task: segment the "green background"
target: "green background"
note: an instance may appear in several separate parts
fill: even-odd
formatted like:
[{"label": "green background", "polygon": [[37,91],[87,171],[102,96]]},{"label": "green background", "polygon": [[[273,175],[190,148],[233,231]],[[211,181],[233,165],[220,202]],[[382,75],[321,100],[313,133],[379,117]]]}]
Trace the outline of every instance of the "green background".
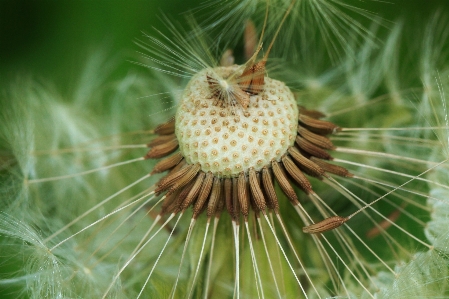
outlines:
[{"label": "green background", "polygon": [[[133,41],[142,37],[142,32],[151,33],[154,27],[162,31],[167,31],[159,16],[164,14],[175,20],[183,21],[182,13],[190,9],[198,7],[200,0],[191,1],[173,0],[143,0],[120,1],[116,0],[102,1],[42,1],[20,0],[0,0],[0,70],[1,86],[24,76],[32,76],[32,78],[48,80],[57,86],[57,90],[64,93],[79,74],[88,55],[98,49],[107,49],[109,57],[116,57],[123,62],[116,72],[123,74],[131,68],[140,68],[126,61],[133,58],[140,49]],[[413,23],[425,23],[435,10],[445,10],[449,12],[449,0],[412,0],[370,1],[346,0],[342,2],[356,5],[372,12],[387,20],[395,21],[402,17]],[[362,21],[370,22],[363,18]],[[355,14],[355,18],[361,18]]]}]

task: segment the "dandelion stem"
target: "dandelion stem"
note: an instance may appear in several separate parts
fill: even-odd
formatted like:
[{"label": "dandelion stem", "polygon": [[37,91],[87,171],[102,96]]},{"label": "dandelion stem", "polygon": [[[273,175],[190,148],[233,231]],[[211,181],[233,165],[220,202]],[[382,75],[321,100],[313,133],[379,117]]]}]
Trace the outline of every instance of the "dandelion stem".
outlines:
[{"label": "dandelion stem", "polygon": [[141,161],[146,160],[142,157],[138,157],[140,158],[133,159],[126,161],[120,162],[106,166],[101,167],[82,172],[77,173],[68,175],[65,175],[53,177],[44,178],[36,179],[32,179],[27,181],[29,184],[46,182],[65,179],[71,178],[88,174],[120,166],[133,163],[139,161]]},{"label": "dandelion stem", "polygon": [[[270,223],[268,218],[267,215],[264,215],[267,222],[272,232],[273,236],[274,236],[279,247],[292,272],[293,276],[294,275],[297,282],[301,290],[305,297],[306,298],[308,298],[307,294],[304,289],[301,283],[298,278],[296,273],[291,264],[277,236],[273,227]],[[312,282],[311,282],[309,277],[307,276],[308,278],[315,290],[316,291],[315,287],[314,287]],[[293,249],[295,256],[297,256],[296,253],[297,252]],[[280,217],[277,213],[278,221]],[[300,263],[301,267],[302,267],[301,261]],[[306,275],[308,274],[305,271]],[[286,237],[286,238],[290,239],[287,237]]]},{"label": "dandelion stem", "polygon": [[44,242],[47,242],[64,231],[83,218],[98,208],[117,196],[151,176],[149,173],[141,178],[130,184],[124,188],[123,188],[109,197],[105,199],[79,216],[63,227],[45,239]]},{"label": "dandelion stem", "polygon": [[[431,180],[419,177],[415,177],[415,176],[395,171],[369,165],[345,160],[336,158],[334,161],[352,165],[371,169],[400,176],[408,178],[412,178],[417,180],[419,181],[423,181],[430,184],[434,184],[440,187],[446,188],[449,189],[449,187],[445,185],[438,183],[437,183],[433,180]],[[356,178],[363,179],[362,177],[354,176]]]},{"label": "dandelion stem", "polygon": [[390,95],[389,94],[385,94],[374,99],[370,99],[370,101],[366,103],[362,103],[354,105],[352,105],[349,107],[343,109],[337,110],[339,111],[334,111],[330,113],[326,113],[326,116],[329,117],[335,116],[337,115],[344,114],[348,112],[356,110],[358,108],[366,107],[371,105],[376,104],[384,100],[389,99],[390,99]]},{"label": "dandelion stem", "polygon": [[[423,204],[421,204],[410,199],[397,193],[392,194],[404,202],[404,204],[400,206],[389,199],[385,198],[385,202],[388,202],[392,206],[400,210],[404,214],[409,214],[406,209],[404,209],[406,205],[411,205],[416,207],[424,211],[431,212],[431,208]],[[378,197],[382,195],[377,192],[373,191],[372,188],[366,186],[362,184],[356,182],[352,180],[346,180],[351,184],[368,192]],[[423,193],[418,192],[414,192],[405,188],[401,188],[400,190],[412,193],[421,197],[429,199],[433,199],[438,200]],[[368,182],[371,182],[384,192],[388,192],[390,189],[385,187],[381,184],[375,181],[368,180]],[[424,227],[425,226],[425,222],[411,214],[408,216],[412,219]],[[397,185],[385,185],[394,189]]]},{"label": "dandelion stem", "polygon": [[[362,155],[371,156],[385,158],[394,159],[411,162],[421,164],[434,164],[436,163],[430,161],[419,159],[397,155],[380,152],[371,151],[354,149],[346,148],[342,147],[338,147],[333,150],[339,152]],[[336,160],[338,159],[333,159]]]},{"label": "dandelion stem", "polygon": [[[358,198],[342,185],[332,178],[328,178],[330,179],[326,182],[331,186],[332,186],[351,201],[356,207],[360,208],[363,206],[358,202],[360,202],[364,204],[366,203],[359,198]],[[382,235],[386,242],[390,244],[390,242],[394,243],[397,247],[407,254],[409,254],[409,253],[401,244],[397,239],[392,236],[387,232],[384,231]],[[367,218],[372,222],[375,227],[381,229],[379,224],[375,221],[371,215],[365,211],[364,213]],[[392,252],[394,252],[393,248],[391,247]],[[369,189],[368,192],[372,193]]]},{"label": "dandelion stem", "polygon": [[[281,268],[280,275],[280,280],[282,283],[283,291],[284,295],[286,293],[284,279],[284,271],[282,271],[281,256],[279,248],[279,246],[275,246],[276,250],[276,252],[278,263]],[[269,213],[270,221],[271,225],[274,226],[274,223],[273,212],[270,211]]]},{"label": "dandelion stem", "polygon": [[280,23],[270,44],[263,58],[263,61],[267,61],[268,57],[269,54],[273,46],[282,27],[287,17],[290,13],[296,1],[294,0],[292,0],[289,6]]},{"label": "dandelion stem", "polygon": [[410,127],[398,128],[400,127],[392,128],[341,128],[340,132],[359,131],[408,131],[412,130],[416,131],[421,130],[438,130],[440,129],[445,130],[449,129],[449,126],[428,126],[426,127]]},{"label": "dandelion stem", "polygon": [[[348,216],[349,219],[367,208],[372,206],[374,204],[400,188],[420,177],[425,174],[437,167],[447,162],[448,160],[447,158],[421,173],[415,177],[412,178],[399,186],[388,192],[362,208],[352,214]],[[420,242],[427,246],[430,246],[421,241]]]},{"label": "dandelion stem", "polygon": [[173,299],[176,292],[176,288],[178,283],[184,258],[187,247],[190,240],[192,231],[196,223],[196,222],[195,218],[192,218],[189,226],[186,238],[184,245],[183,251],[181,257],[180,265],[179,266],[176,280],[171,292],[170,298]]},{"label": "dandelion stem", "polygon": [[151,193],[141,197],[130,203],[111,212],[92,223],[75,233],[68,237],[51,248],[50,247],[50,251],[52,251],[59,246],[72,238],[86,230],[102,221],[126,208],[127,208],[135,204],[144,199],[154,193],[152,191]]},{"label": "dandelion stem", "polygon": [[[90,257],[94,257],[97,252],[101,249],[104,244],[111,239],[118,230],[132,217],[142,208],[146,205],[152,200],[154,199],[154,195],[147,200],[145,201],[131,213],[110,233],[108,237],[104,239],[100,245],[97,248],[90,256]],[[112,248],[105,254],[96,260],[95,259],[95,264],[91,267],[95,267],[98,264],[112,252],[119,246],[120,246],[123,241],[137,226],[137,224],[133,226],[133,228],[127,233],[129,234],[124,235],[120,241],[116,243],[114,247]],[[147,212],[145,216],[153,209],[156,205],[153,205],[151,209]]]},{"label": "dandelion stem", "polygon": [[[256,281],[256,288],[258,295],[259,298],[264,298],[262,283],[256,260],[252,242],[251,237],[247,219],[246,221],[245,219],[245,225],[248,237],[248,242],[250,246],[250,250],[252,261],[253,268]],[[259,289],[260,287],[260,291],[259,293]]]},{"label": "dandelion stem", "polygon": [[200,268],[201,261],[204,251],[205,244],[207,237],[208,230],[211,222],[207,221],[203,240],[199,257],[196,269],[195,268],[195,273],[193,278],[192,285],[190,289],[189,294],[187,298],[191,298],[192,294],[196,281],[197,276],[199,271],[199,266]]},{"label": "dandelion stem", "polygon": [[79,152],[89,152],[102,151],[117,150],[128,149],[147,148],[147,144],[130,144],[128,145],[117,145],[111,146],[97,147],[73,148],[69,148],[54,150],[40,150],[32,152],[32,154],[36,156],[41,155],[54,155],[67,154]]},{"label": "dandelion stem", "polygon": [[269,265],[271,272],[275,285],[276,290],[279,298],[282,298],[279,287],[277,282],[276,277],[269,253],[264,234],[262,226],[261,220],[258,216],[257,220],[261,234],[265,252],[269,263]]},{"label": "dandelion stem", "polygon": [[210,250],[209,259],[206,277],[206,282],[204,290],[204,299],[207,299],[209,290],[210,278],[212,266],[213,256],[214,247],[215,243],[216,233],[218,225],[219,219],[217,216],[214,220],[214,223],[212,237]]},{"label": "dandelion stem", "polygon": [[240,262],[239,253],[239,225],[234,221],[232,221],[234,240],[236,259],[236,265],[235,263],[236,271],[235,283],[234,292],[234,298],[239,299],[240,297],[239,277]]},{"label": "dandelion stem", "polygon": [[[382,186],[384,186],[392,188],[396,188],[399,186],[397,185],[391,184],[384,181],[380,181],[360,176],[356,175],[358,176],[354,176],[350,179],[357,179],[362,180],[362,181],[371,183],[378,186],[378,188],[382,188]],[[438,201],[442,201],[442,199],[437,198],[418,191],[405,188],[402,187],[396,190],[398,190],[404,191],[404,192],[413,194],[423,198],[436,200]],[[410,199],[401,197],[403,200],[425,211],[431,212],[431,208],[425,206],[415,202]],[[385,191],[389,190],[384,187]],[[356,183],[352,182],[350,183],[354,184]],[[399,196],[396,194],[395,192],[395,196]]]},{"label": "dandelion stem", "polygon": [[[102,299],[106,298],[107,295],[120,275],[131,262],[145,247],[165,226],[175,215],[176,214],[171,214],[169,217],[159,229],[154,233],[152,237],[145,242],[139,250],[137,250],[134,254],[130,256],[126,262],[119,271],[114,277],[104,294],[102,298]],[[178,218],[169,236],[154,265],[142,288],[143,291],[143,289],[149,280],[150,277],[153,271],[163,252],[175,228],[182,215],[182,213]]]},{"label": "dandelion stem", "polygon": [[354,273],[351,269],[339,254],[335,249],[324,235],[322,235],[322,237],[326,242],[329,246],[336,256],[341,262],[345,267],[351,275],[360,285],[368,294],[371,298],[375,299],[374,295],[372,294]]}]

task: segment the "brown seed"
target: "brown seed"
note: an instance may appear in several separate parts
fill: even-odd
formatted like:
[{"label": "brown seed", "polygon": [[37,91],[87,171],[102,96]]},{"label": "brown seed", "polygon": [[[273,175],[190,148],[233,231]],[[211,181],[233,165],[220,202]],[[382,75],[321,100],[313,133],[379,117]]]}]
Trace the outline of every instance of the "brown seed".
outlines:
[{"label": "brown seed", "polygon": [[234,218],[235,221],[238,222],[240,217],[240,206],[238,196],[238,178],[236,177],[235,176],[232,180],[232,198],[233,202]]},{"label": "brown seed", "polygon": [[196,166],[194,165],[187,165],[187,166],[164,177],[157,183],[157,188],[155,189],[155,193],[159,193],[166,190],[173,185],[178,181],[184,177],[190,170]]},{"label": "brown seed", "polygon": [[217,177],[214,177],[213,185],[211,193],[209,199],[207,207],[207,218],[212,217],[215,213],[220,197],[221,197],[222,183],[221,179]]},{"label": "brown seed", "polygon": [[166,176],[172,175],[174,173],[178,171],[182,168],[187,165],[187,163],[185,159],[182,159],[176,166],[171,169],[170,170],[167,174]]},{"label": "brown seed", "polygon": [[262,170],[262,180],[265,193],[267,197],[267,199],[266,203],[269,209],[273,209],[277,215],[278,212],[279,214],[279,205],[276,193],[274,187],[272,177],[272,175],[268,167],[263,167]]},{"label": "brown seed", "polygon": [[202,166],[198,163],[197,163],[192,167],[177,181],[168,189],[167,195],[168,195],[179,189],[183,187],[192,181],[200,170]]},{"label": "brown seed", "polygon": [[[260,216],[260,212],[261,212],[257,206],[257,203],[256,205],[254,197],[250,191],[251,190],[248,190],[250,206],[256,217],[257,218],[261,217]],[[263,212],[265,216],[265,211],[263,211]],[[257,235],[257,232],[254,233]],[[257,237],[256,238],[257,240]]]},{"label": "brown seed", "polygon": [[175,199],[176,198],[173,193],[172,195],[165,198],[162,203],[161,208],[160,215],[163,215],[167,213],[167,210],[168,208],[172,203]]},{"label": "brown seed", "polygon": [[239,85],[242,90],[255,95],[263,91],[264,85],[265,67],[266,61],[262,60],[257,63],[247,66],[240,77],[239,77],[237,81]]},{"label": "brown seed", "polygon": [[175,192],[171,194],[173,195],[169,195],[174,197],[174,199],[171,203],[171,204],[167,206],[165,213],[172,213],[177,214],[180,210],[180,206],[182,202],[182,200],[179,196],[181,190],[178,190]]},{"label": "brown seed", "polygon": [[344,177],[353,177],[353,174],[343,167],[336,165],[331,164],[319,159],[315,157],[311,157],[310,159],[316,164],[320,166],[323,170],[329,173],[335,174]]},{"label": "brown seed", "polygon": [[150,158],[152,159],[161,158],[173,152],[177,149],[179,145],[177,139],[173,139],[163,144],[158,145],[151,148],[148,152],[145,157],[145,159],[149,159]]},{"label": "brown seed", "polygon": [[254,168],[250,168],[249,173],[249,183],[251,191],[252,196],[254,200],[254,202],[256,206],[259,211],[263,211],[266,209],[266,205],[264,196],[261,188],[260,185],[258,176]]},{"label": "brown seed", "polygon": [[190,189],[187,189],[188,185],[181,193],[180,196],[183,200],[181,207],[182,210],[186,210],[193,202],[196,198],[202,186],[206,175],[205,173],[201,171]]},{"label": "brown seed", "polygon": [[316,119],[305,115],[300,114],[298,118],[300,123],[302,123],[305,127],[314,132],[321,135],[331,134],[336,132],[341,129],[340,128],[334,124],[330,122]]},{"label": "brown seed", "polygon": [[[178,197],[179,201],[179,206],[178,208],[180,212],[182,210],[182,206],[187,196],[190,192],[194,186],[197,181],[198,175],[195,179],[191,180],[187,185],[182,188],[179,189]],[[178,192],[177,190],[176,192]]]},{"label": "brown seed", "polygon": [[299,185],[302,190],[307,194],[313,192],[312,187],[309,181],[302,172],[286,154],[282,158],[282,162],[284,166],[287,171],[291,176]]},{"label": "brown seed", "polygon": [[312,143],[324,149],[331,150],[335,148],[332,142],[325,136],[319,135],[314,133],[299,125],[297,130],[300,135]]},{"label": "brown seed", "polygon": [[333,159],[331,155],[321,148],[313,144],[307,140],[302,137],[298,135],[296,138],[296,142],[300,149],[301,149],[305,152],[311,155],[322,159],[331,160]]},{"label": "brown seed", "polygon": [[245,109],[248,107],[250,100],[250,96],[239,87],[237,86],[233,86],[232,94],[242,107]]},{"label": "brown seed", "polygon": [[[220,196],[218,200],[217,209],[216,207],[215,217],[218,218],[221,216],[223,209],[224,211],[225,204],[225,200],[223,196]],[[223,188],[222,191],[223,193]]]},{"label": "brown seed", "polygon": [[166,158],[160,161],[154,166],[152,171],[151,174],[164,172],[165,171],[172,168],[178,164],[183,158],[182,154],[179,152],[178,152],[173,155]]},{"label": "brown seed", "polygon": [[174,206],[177,204],[178,194],[180,193],[176,192],[168,196],[164,196],[165,198],[161,206],[160,216],[161,215],[171,213],[172,210],[174,210]]},{"label": "brown seed", "polygon": [[249,213],[249,196],[248,191],[247,184],[244,172],[239,173],[238,182],[238,187],[237,185],[238,193],[238,200],[239,202],[240,210],[245,219],[248,217]]},{"label": "brown seed", "polygon": [[319,166],[313,162],[302,155],[298,149],[294,147],[289,147],[288,152],[291,156],[297,163],[297,164],[301,170],[302,170],[307,174],[315,177],[320,178],[324,175],[325,175],[325,171]]},{"label": "brown seed", "polygon": [[226,208],[229,214],[233,219],[234,216],[234,209],[232,199],[232,180],[229,178],[225,178],[224,183],[224,196],[225,200]]},{"label": "brown seed", "polygon": [[162,144],[163,144],[177,138],[175,134],[171,134],[169,135],[165,135],[159,136],[154,139],[147,144],[147,147],[151,148],[152,147]]},{"label": "brown seed", "polygon": [[310,117],[315,119],[319,119],[324,117],[327,116],[323,113],[319,111],[315,110],[309,110],[307,109],[303,106],[298,105],[298,107],[299,113]]},{"label": "brown seed", "polygon": [[160,135],[166,135],[173,134],[175,131],[175,117],[172,117],[170,120],[165,123],[159,125],[154,129],[154,133]]},{"label": "brown seed", "polygon": [[169,195],[171,196],[166,197],[162,203],[161,208],[160,215],[164,215],[168,213],[168,207],[173,203],[176,198],[176,194]]},{"label": "brown seed", "polygon": [[208,172],[201,187],[197,200],[193,208],[193,218],[197,218],[203,209],[204,204],[209,196],[213,184],[213,180],[214,176],[211,172]]},{"label": "brown seed", "polygon": [[274,174],[281,188],[292,203],[294,205],[295,205],[299,204],[296,193],[295,192],[290,184],[286,175],[281,165],[277,162],[273,160],[272,162],[272,166]]},{"label": "brown seed", "polygon": [[306,233],[314,234],[321,233],[335,229],[342,225],[347,221],[350,219],[346,217],[334,216],[332,216],[314,224],[304,227],[303,228],[303,232]]}]

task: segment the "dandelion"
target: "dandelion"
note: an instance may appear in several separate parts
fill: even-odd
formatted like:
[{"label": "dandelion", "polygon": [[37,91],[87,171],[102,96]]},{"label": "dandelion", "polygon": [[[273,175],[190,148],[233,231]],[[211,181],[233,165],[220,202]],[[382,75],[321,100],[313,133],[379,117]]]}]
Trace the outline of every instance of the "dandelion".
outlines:
[{"label": "dandelion", "polygon": [[[76,93],[84,95],[67,101],[35,82],[21,82],[8,93],[9,102],[2,101],[2,169],[2,210],[0,225],[5,269],[0,286],[17,297],[47,298],[254,298],[411,298],[443,297],[447,295],[448,186],[447,181],[448,114],[446,105],[449,69],[438,39],[424,32],[425,41],[414,50],[420,64],[414,71],[422,87],[403,79],[395,50],[400,44],[405,25],[397,24],[381,46],[374,43],[375,29],[366,30],[335,9],[339,1],[310,2],[307,7],[324,18],[317,29],[322,32],[326,23],[347,25],[353,35],[334,30],[346,54],[330,69],[321,71],[316,51],[309,53],[313,40],[301,40],[306,46],[291,49],[282,30],[293,35],[290,24],[304,14],[303,1],[263,5],[263,20],[247,21],[260,9],[256,2],[243,1],[230,8],[217,5],[217,13],[198,26],[191,18],[192,31],[181,31],[168,22],[173,36],[150,36],[142,43],[144,60],[137,62],[152,69],[156,76],[129,75],[112,85],[96,80],[81,83]],[[241,56],[227,48],[235,45],[236,31],[243,34],[245,52]],[[296,50],[296,58],[283,63],[273,57]],[[215,42],[206,39],[217,27],[224,31]],[[302,61],[313,58],[311,70],[300,66]],[[225,44],[218,56],[213,54],[231,34],[233,39]],[[367,35],[362,44],[353,34],[363,32]],[[434,22],[426,30],[444,33]],[[99,55],[93,58],[99,69],[105,63]],[[325,37],[324,44],[339,48]],[[165,111],[150,116],[147,111]]]}]

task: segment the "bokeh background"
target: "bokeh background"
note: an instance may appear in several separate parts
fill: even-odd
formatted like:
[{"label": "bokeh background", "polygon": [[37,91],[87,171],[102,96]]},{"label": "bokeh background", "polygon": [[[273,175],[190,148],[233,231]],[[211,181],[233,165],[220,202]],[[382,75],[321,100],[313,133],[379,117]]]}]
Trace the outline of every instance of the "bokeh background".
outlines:
[{"label": "bokeh background", "polygon": [[[153,27],[166,33],[167,31],[160,16],[164,14],[182,23],[184,19],[183,13],[190,9],[197,8],[204,0],[135,0],[127,1],[113,0],[91,1],[83,0],[64,1],[0,0],[0,86],[7,86],[8,82],[20,80],[22,76],[32,76],[33,78],[47,80],[53,83],[61,93],[70,92],[70,86],[76,79],[84,65],[87,57],[94,51],[100,49],[107,51],[106,55],[116,58],[120,62],[115,75],[123,74],[132,68],[140,68],[128,62],[134,58],[139,48],[133,41],[142,37],[142,32],[151,33]],[[341,2],[355,5],[374,13],[387,20],[394,21],[403,18],[418,25],[426,23],[436,10],[445,10],[449,12],[449,0],[396,0],[384,1],[362,0],[345,0]],[[366,23],[370,22],[355,14],[353,16]],[[207,15],[207,9],[200,14]]]}]

